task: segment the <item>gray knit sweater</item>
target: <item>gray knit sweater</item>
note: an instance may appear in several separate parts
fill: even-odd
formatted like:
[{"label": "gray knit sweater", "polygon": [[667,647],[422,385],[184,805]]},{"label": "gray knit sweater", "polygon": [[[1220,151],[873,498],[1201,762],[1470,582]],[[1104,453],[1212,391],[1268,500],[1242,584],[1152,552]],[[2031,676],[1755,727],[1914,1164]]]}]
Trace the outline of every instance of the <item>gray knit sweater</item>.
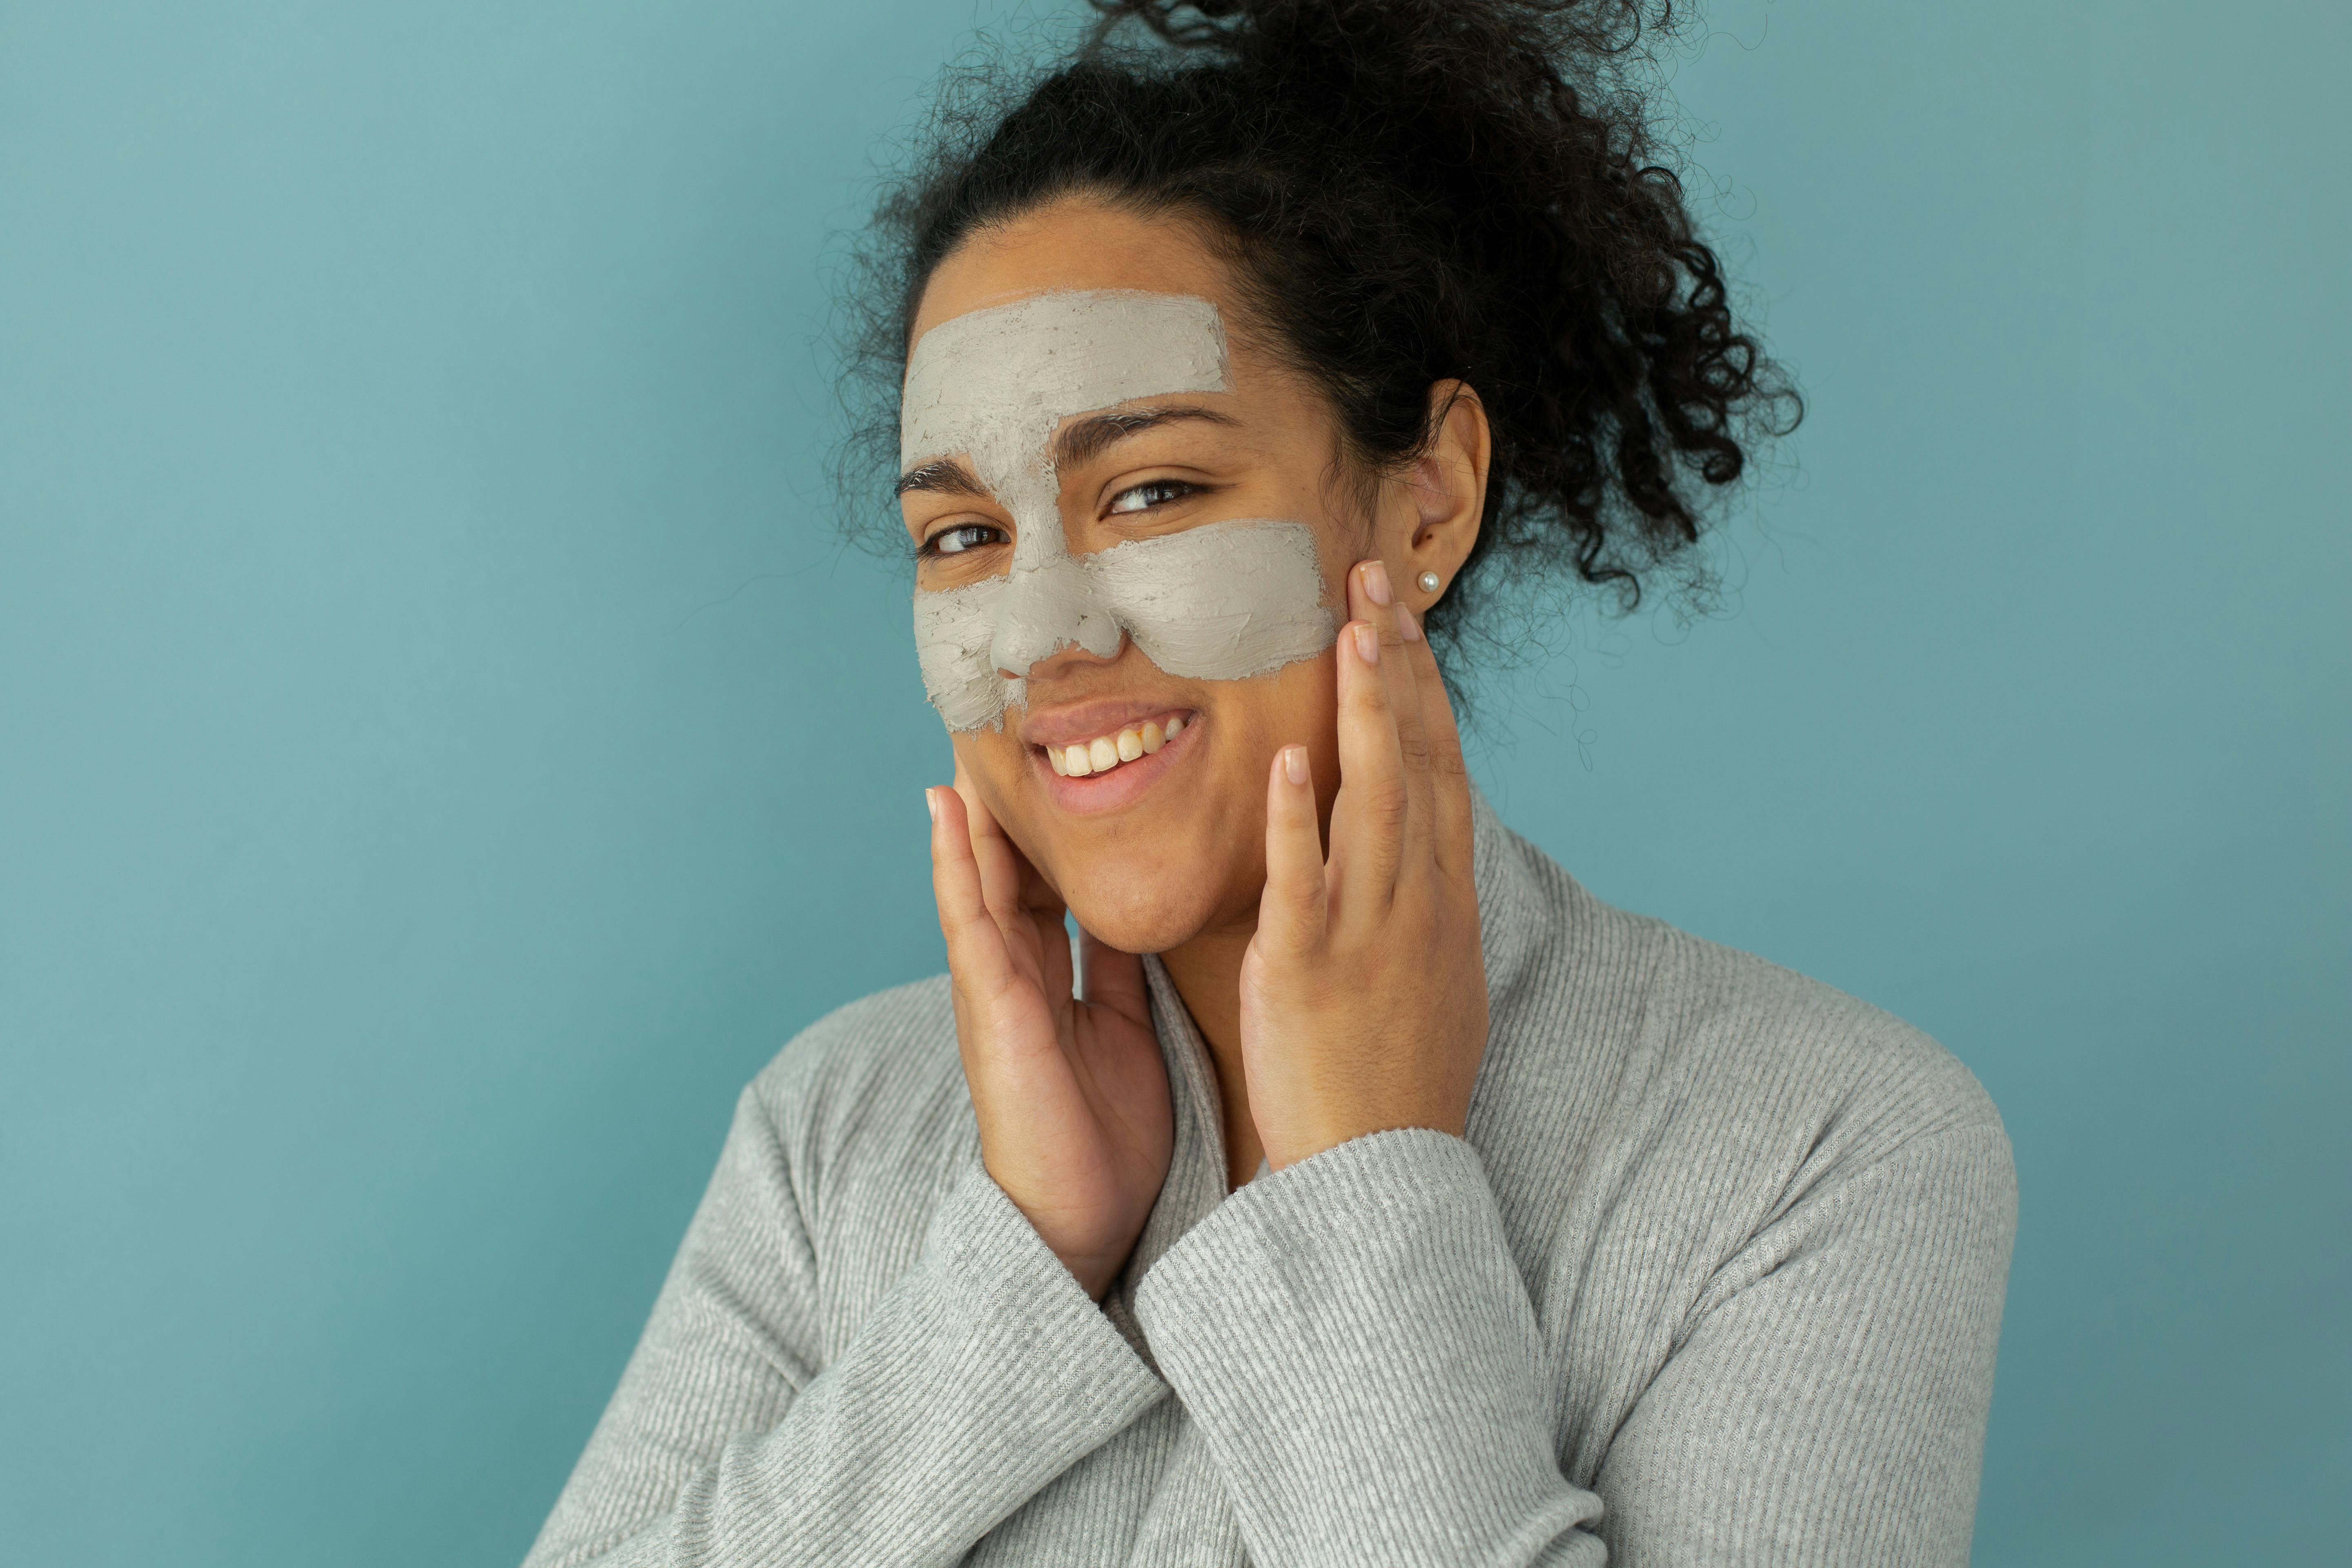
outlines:
[{"label": "gray knit sweater", "polygon": [[1477,802],[1475,863],[1493,1021],[1465,1138],[1407,1129],[1357,1139],[1228,1194],[1212,1062],[1162,967],[1146,963],[1175,1104],[1174,1163],[1129,1266],[1097,1308],[983,1172],[944,977],[866,998],[805,1030],[745,1090],[712,1181],[617,1391],[528,1560],[528,1568],[847,1564],[1437,1565],[1965,1563],[2016,1206],[2011,1152],[1993,1106],[1969,1073],[1934,1042],[1886,1014],[1773,965],[1602,904]]}]

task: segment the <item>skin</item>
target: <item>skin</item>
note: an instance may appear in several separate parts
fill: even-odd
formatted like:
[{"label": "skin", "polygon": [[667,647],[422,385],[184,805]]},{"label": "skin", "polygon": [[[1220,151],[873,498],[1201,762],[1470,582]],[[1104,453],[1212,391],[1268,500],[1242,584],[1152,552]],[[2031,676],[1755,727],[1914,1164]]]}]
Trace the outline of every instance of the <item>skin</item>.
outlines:
[{"label": "skin", "polygon": [[[1168,1172],[1173,1139],[1169,1089],[1137,953],[1159,952],[1213,1054],[1233,1186],[1373,1131],[1422,1126],[1460,1135],[1487,1028],[1466,778],[1453,714],[1417,617],[1439,596],[1416,585],[1425,570],[1447,585],[1477,537],[1492,441],[1481,405],[1459,381],[1431,386],[1434,437],[1406,471],[1366,481],[1344,461],[1334,410],[1254,331],[1229,268],[1189,221],[1066,197],[967,238],[929,280],[913,334],[967,312],[1054,289],[1141,289],[1211,299],[1227,323],[1231,391],[1132,401],[1121,412],[1198,406],[1215,417],[1167,419],[1057,465],[1062,521],[1074,553],[1233,518],[1294,518],[1316,528],[1329,603],[1349,616],[1332,649],[1246,681],[1198,681],[1169,677],[1126,641],[1110,659],[1066,647],[1025,671],[1028,698],[998,730],[953,734],[954,784],[928,791],[936,900],[949,952],[959,1038],[988,1171],[1092,1296],[1100,1299],[1129,1255]],[[954,477],[901,496],[922,590],[952,587],[1008,570],[1014,523],[983,489]],[[1055,778],[1040,745],[1081,741],[1175,711],[1188,727],[1159,753],[1093,780]],[[1075,999],[1064,910],[1081,925],[1084,1002]]]}]

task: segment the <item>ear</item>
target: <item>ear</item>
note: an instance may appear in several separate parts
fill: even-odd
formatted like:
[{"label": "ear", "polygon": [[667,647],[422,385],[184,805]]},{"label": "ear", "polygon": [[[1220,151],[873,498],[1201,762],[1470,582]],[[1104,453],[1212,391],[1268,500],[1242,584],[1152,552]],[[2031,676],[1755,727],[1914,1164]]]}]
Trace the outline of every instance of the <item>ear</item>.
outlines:
[{"label": "ear", "polygon": [[[1397,599],[1421,614],[1444,596],[1476,541],[1482,522],[1493,439],[1483,404],[1475,390],[1460,379],[1449,379],[1432,384],[1428,405],[1430,443],[1403,476],[1402,502],[1384,552]],[[1433,591],[1422,585],[1423,574],[1433,574],[1438,584]]]}]

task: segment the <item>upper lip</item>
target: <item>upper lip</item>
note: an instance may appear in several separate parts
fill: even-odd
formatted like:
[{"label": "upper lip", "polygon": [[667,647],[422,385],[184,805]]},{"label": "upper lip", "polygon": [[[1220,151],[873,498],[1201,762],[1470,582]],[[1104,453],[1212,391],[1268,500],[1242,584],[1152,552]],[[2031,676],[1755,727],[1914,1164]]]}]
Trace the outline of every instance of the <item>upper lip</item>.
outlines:
[{"label": "upper lip", "polygon": [[1089,742],[1171,713],[1189,713],[1181,704],[1123,699],[1103,699],[1062,705],[1025,714],[1019,730],[1024,742],[1033,746],[1061,746]]}]

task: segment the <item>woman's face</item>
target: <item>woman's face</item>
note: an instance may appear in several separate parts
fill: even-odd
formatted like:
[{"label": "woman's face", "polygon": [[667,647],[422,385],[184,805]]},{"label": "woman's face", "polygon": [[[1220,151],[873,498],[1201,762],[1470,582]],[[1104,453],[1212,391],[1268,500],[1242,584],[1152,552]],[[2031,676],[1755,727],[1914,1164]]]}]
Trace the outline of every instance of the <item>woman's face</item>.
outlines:
[{"label": "woman's face", "polygon": [[[1326,815],[1338,781],[1331,638],[1345,616],[1344,574],[1359,560],[1383,558],[1402,603],[1426,607],[1413,575],[1433,565],[1447,582],[1475,534],[1477,499],[1450,492],[1484,488],[1485,430],[1473,405],[1475,463],[1433,458],[1369,489],[1342,472],[1338,426],[1324,396],[1254,342],[1227,268],[1182,220],[1139,217],[1088,200],[1066,199],[969,238],[931,276],[913,324],[901,488],[904,521],[919,550],[917,591],[928,687],[949,721],[960,775],[1089,930],[1124,952],[1166,952],[1211,929],[1250,927],[1264,879],[1264,808],[1271,759],[1286,743],[1309,747]],[[1115,545],[1181,536],[1223,522],[1213,533],[1102,559]],[[992,310],[931,341],[942,325]]]}]

